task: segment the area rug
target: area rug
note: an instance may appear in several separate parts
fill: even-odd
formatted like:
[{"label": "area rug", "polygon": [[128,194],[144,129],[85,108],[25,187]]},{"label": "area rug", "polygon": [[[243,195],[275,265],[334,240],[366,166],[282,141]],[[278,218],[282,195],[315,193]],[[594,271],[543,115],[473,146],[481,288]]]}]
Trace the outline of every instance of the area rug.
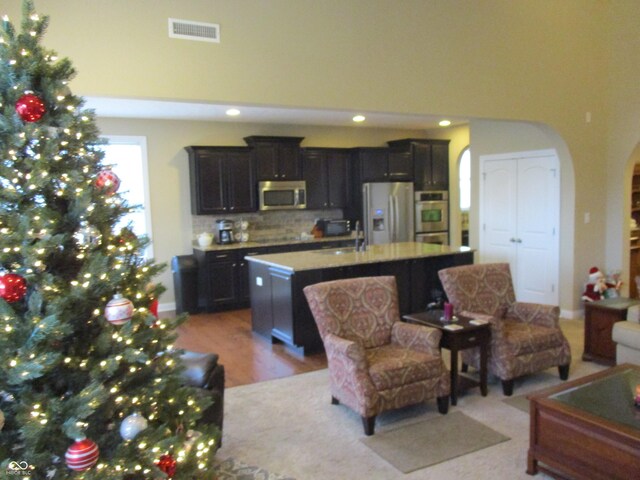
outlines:
[{"label": "area rug", "polygon": [[501,434],[459,411],[445,415],[418,422],[367,437],[360,440],[367,446],[401,472],[408,473],[469,453],[509,440],[507,436]]},{"label": "area rug", "polygon": [[216,480],[296,480],[294,478],[268,472],[268,471],[258,467],[248,465],[231,458],[227,458],[216,465]]},{"label": "area rug", "polygon": [[527,397],[529,395],[517,395],[519,396],[508,397],[502,400],[502,401],[508,405],[524,412],[528,414],[530,412],[529,407],[529,401]]}]

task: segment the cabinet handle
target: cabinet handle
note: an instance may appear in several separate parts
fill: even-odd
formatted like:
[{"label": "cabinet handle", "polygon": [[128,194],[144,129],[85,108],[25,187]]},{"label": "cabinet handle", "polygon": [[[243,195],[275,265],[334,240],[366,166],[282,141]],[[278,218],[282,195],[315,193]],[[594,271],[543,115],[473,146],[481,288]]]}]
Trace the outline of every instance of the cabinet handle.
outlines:
[{"label": "cabinet handle", "polygon": [[232,266],[235,267],[238,265],[235,263],[233,263]]},{"label": "cabinet handle", "polygon": [[219,254],[221,255],[216,255],[215,259],[216,258],[226,258],[229,256],[226,254]]}]

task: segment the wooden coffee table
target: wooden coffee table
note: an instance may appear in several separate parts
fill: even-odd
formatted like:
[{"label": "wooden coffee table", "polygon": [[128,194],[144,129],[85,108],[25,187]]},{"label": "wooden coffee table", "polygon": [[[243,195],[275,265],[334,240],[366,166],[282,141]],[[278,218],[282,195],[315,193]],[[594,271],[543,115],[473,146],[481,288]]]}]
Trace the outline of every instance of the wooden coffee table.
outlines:
[{"label": "wooden coffee table", "polygon": [[[451,405],[457,405],[458,391],[479,385],[482,396],[486,396],[488,392],[487,383],[487,367],[488,347],[490,339],[490,325],[487,323],[479,325],[474,325],[471,318],[458,316],[456,322],[444,322],[440,320],[444,312],[440,310],[434,310],[402,316],[404,320],[410,323],[425,325],[431,327],[436,328],[442,332],[440,347],[450,349]],[[480,348],[480,383],[466,376],[460,376],[458,372],[458,353],[462,350],[476,347]],[[463,328],[455,330],[449,330],[448,325],[457,325]]]},{"label": "wooden coffee table", "polygon": [[623,364],[598,373],[580,378],[530,395],[530,445],[528,453],[527,473],[534,476],[539,470],[558,478],[606,480],[640,478],[640,410],[634,406],[634,394],[636,385],[640,384],[640,365]]}]

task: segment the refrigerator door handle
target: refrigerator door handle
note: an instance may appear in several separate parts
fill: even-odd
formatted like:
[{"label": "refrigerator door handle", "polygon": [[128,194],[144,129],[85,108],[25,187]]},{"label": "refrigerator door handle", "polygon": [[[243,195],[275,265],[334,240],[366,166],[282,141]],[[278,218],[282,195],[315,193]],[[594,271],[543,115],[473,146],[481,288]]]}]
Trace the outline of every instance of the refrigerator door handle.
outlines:
[{"label": "refrigerator door handle", "polygon": [[392,196],[388,196],[387,203],[387,209],[388,227],[387,225],[388,231],[388,238],[390,242],[393,242],[393,233],[394,229],[393,224],[393,213]]},{"label": "refrigerator door handle", "polygon": [[395,194],[393,198],[394,202],[394,218],[395,216],[394,225],[395,229],[394,236],[394,240],[396,243],[399,239],[400,235],[400,220],[399,201],[399,197]]},{"label": "refrigerator door handle", "polygon": [[366,245],[372,244],[372,227],[370,219],[370,213],[371,197],[370,186],[367,184],[363,184],[363,195],[364,199],[363,220],[364,226],[363,231],[365,236],[364,241]]},{"label": "refrigerator door handle", "polygon": [[389,208],[388,207],[389,219],[389,237],[391,242],[395,242],[396,240],[397,221],[395,203],[395,196],[391,194],[388,198],[388,202]]}]

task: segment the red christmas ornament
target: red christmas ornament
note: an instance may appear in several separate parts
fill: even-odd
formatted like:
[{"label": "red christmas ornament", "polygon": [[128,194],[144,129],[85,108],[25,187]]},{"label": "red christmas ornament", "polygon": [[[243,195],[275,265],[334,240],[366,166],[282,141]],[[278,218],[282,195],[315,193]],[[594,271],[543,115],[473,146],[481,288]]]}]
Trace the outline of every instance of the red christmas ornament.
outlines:
[{"label": "red christmas ornament", "polygon": [[98,189],[102,191],[107,195],[113,195],[118,189],[120,185],[120,179],[114,172],[109,169],[106,169],[99,172],[96,178],[95,184]]},{"label": "red christmas ornament", "polygon": [[121,245],[125,245],[128,243],[135,241],[137,238],[134,232],[130,229],[125,227],[121,229],[119,237],[117,237],[117,242]]},{"label": "red christmas ornament", "polygon": [[153,316],[154,315],[156,318],[157,320],[158,316],[158,309],[159,303],[157,299],[153,299],[150,305],[149,309]]},{"label": "red christmas ornament", "polygon": [[32,93],[27,93],[20,97],[16,103],[15,109],[24,122],[35,122],[41,119],[46,112],[46,108],[43,101],[39,97]]},{"label": "red christmas ornament", "polygon": [[80,438],[67,449],[65,456],[66,463],[69,468],[75,471],[82,471],[90,468],[97,463],[99,456],[99,450],[96,443],[89,439],[84,438]]},{"label": "red christmas ornament", "polygon": [[6,301],[12,303],[21,300],[25,295],[27,290],[26,281],[20,275],[12,273],[6,273],[0,277],[0,297]]},{"label": "red christmas ornament", "polygon": [[125,298],[120,294],[116,294],[108,303],[105,308],[104,317],[111,323],[115,325],[122,325],[131,319],[133,315],[134,309],[133,303],[129,300]]},{"label": "red christmas ornament", "polygon": [[174,476],[176,472],[176,468],[177,462],[171,455],[165,454],[160,457],[156,464],[160,470],[167,474],[170,478]]}]

